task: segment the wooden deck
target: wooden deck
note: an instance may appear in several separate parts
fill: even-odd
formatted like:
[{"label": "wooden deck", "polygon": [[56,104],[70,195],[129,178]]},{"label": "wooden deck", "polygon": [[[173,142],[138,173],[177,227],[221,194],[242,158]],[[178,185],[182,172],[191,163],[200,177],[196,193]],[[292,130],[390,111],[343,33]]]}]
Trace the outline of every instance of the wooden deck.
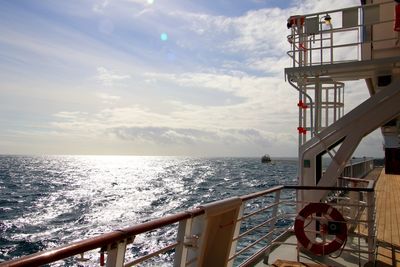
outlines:
[{"label": "wooden deck", "polygon": [[380,263],[376,266],[400,266],[400,175],[393,175],[385,174],[384,168],[383,169],[377,182],[376,187],[376,204],[377,240],[378,244],[377,259]]}]

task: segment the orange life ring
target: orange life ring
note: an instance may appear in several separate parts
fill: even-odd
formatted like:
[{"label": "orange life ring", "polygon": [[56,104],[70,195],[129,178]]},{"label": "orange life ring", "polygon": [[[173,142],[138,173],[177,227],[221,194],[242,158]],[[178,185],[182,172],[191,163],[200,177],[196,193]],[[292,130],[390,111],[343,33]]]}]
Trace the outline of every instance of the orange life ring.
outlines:
[{"label": "orange life ring", "polygon": [[[296,237],[299,243],[305,248],[313,253],[317,255],[326,255],[334,252],[341,248],[345,242],[347,238],[347,227],[345,219],[339,211],[333,207],[325,203],[310,203],[302,209],[297,216],[295,220],[294,229]],[[304,225],[306,218],[313,214],[317,213],[322,215],[320,216],[327,215],[333,222],[339,222],[340,226],[337,233],[335,235],[335,239],[327,243],[315,243],[310,241],[305,232]]]}]

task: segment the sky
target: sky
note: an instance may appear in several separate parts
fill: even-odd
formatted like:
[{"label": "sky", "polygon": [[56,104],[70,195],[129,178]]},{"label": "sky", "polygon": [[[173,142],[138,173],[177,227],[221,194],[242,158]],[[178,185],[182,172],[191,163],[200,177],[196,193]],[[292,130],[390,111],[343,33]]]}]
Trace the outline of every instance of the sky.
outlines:
[{"label": "sky", "polygon": [[[0,9],[0,154],[66,154],[215,156],[259,156],[267,153],[273,156],[288,157],[297,156],[298,124],[297,92],[284,80],[283,69],[289,65],[286,21],[289,16],[358,5],[357,0],[301,1],[277,0],[88,0],[55,1],[51,0],[3,0]],[[346,104],[351,108],[369,96],[363,83],[353,83],[346,90]],[[359,150],[360,155],[375,155],[381,152],[382,142],[379,132],[374,132],[364,141]]]}]

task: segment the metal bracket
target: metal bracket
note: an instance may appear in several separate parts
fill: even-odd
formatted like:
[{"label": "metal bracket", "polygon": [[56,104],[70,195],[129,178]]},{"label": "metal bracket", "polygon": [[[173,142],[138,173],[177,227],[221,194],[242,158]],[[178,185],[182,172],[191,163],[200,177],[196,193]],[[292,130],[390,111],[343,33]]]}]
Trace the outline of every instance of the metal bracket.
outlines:
[{"label": "metal bracket", "polygon": [[79,256],[80,257],[75,258],[76,261],[81,262],[85,262],[89,260],[90,260],[90,258],[86,258],[84,257],[84,253],[80,253]]},{"label": "metal bracket", "polygon": [[200,237],[198,236],[200,235],[193,235],[191,236],[186,236],[185,235],[183,244],[187,247],[198,248],[198,241]]}]

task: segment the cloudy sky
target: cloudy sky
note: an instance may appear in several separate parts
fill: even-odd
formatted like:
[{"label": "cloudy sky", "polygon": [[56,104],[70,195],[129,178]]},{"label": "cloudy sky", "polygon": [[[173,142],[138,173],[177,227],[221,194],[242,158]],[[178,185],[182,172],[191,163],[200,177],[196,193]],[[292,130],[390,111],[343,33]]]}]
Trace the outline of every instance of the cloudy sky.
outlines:
[{"label": "cloudy sky", "polygon": [[[149,155],[236,156],[259,156],[266,153],[276,156],[297,156],[297,93],[284,81],[283,68],[289,65],[286,20],[290,15],[307,13],[359,4],[356,0],[301,1],[273,0],[80,0],[59,1],[44,0],[4,0],[0,7],[0,154],[116,154]],[[347,104],[353,106],[367,97],[367,91],[362,83],[354,83],[346,91]],[[380,134],[376,133],[369,137],[361,148],[360,153],[374,153],[381,148]]]}]

